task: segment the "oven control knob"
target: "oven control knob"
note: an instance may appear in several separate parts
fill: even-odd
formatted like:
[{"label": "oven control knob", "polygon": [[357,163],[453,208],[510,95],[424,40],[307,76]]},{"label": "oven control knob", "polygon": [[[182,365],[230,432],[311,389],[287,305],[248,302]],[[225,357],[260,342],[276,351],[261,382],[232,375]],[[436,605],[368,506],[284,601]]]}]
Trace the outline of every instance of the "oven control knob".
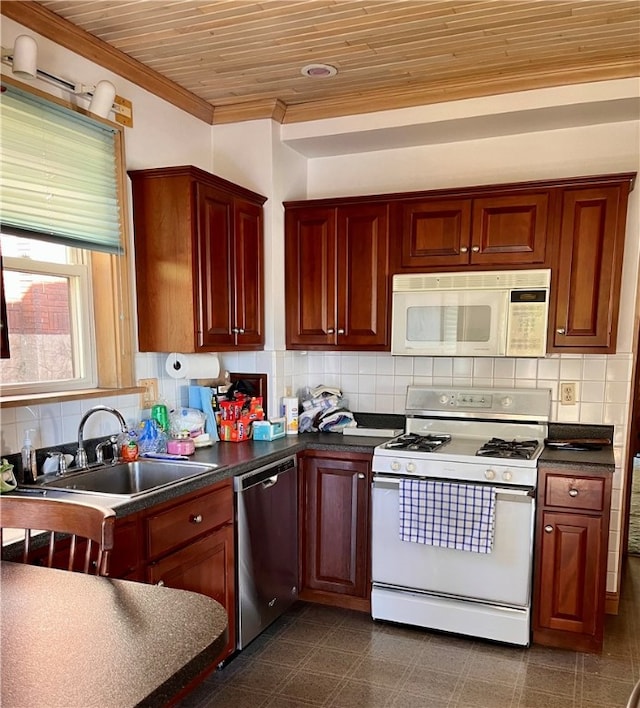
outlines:
[{"label": "oven control knob", "polygon": [[511,406],[513,402],[512,398],[508,396],[505,396],[501,401],[502,406],[506,408]]},{"label": "oven control knob", "polygon": [[416,467],[415,463],[411,462],[408,462],[406,465],[406,471],[412,473],[416,471]]},{"label": "oven control knob", "polygon": [[512,478],[512,472],[507,470],[502,473],[502,479],[505,481],[510,481]]},{"label": "oven control knob", "polygon": [[485,478],[489,480],[493,480],[495,477],[495,471],[491,469],[487,469],[484,474],[485,474]]},{"label": "oven control knob", "polygon": [[449,401],[449,397],[447,395],[443,394],[439,396],[439,401],[441,404],[445,404]]},{"label": "oven control knob", "polygon": [[390,466],[392,471],[399,471],[401,467],[400,463],[397,461],[393,461]]}]

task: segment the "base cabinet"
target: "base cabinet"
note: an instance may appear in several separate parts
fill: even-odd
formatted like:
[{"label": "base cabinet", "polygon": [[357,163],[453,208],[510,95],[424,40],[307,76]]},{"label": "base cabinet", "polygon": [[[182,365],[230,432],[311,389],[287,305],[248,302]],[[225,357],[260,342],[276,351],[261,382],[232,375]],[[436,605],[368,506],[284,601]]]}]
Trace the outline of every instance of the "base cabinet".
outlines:
[{"label": "base cabinet", "polygon": [[301,599],[366,611],[370,611],[370,509],[371,455],[308,451],[299,456],[301,518]]},{"label": "base cabinet", "polygon": [[148,582],[201,593],[210,596],[224,606],[228,615],[228,642],[218,661],[222,661],[235,650],[235,566],[233,514],[233,493],[231,481],[225,480],[204,491],[155,508],[143,519],[146,564],[146,578]]},{"label": "base cabinet", "polygon": [[147,569],[147,578],[150,583],[196,592],[212,597],[229,611],[229,637],[224,653],[220,660],[231,654],[235,649],[235,627],[234,614],[235,610],[234,573],[228,570],[234,568],[234,539],[233,526],[228,524],[197,541],[149,565]]},{"label": "base cabinet", "polygon": [[558,466],[545,467],[541,464],[539,472],[537,534],[534,598],[534,643],[588,652],[602,651],[606,592],[606,578],[610,499],[611,495],[611,471],[600,474]]}]

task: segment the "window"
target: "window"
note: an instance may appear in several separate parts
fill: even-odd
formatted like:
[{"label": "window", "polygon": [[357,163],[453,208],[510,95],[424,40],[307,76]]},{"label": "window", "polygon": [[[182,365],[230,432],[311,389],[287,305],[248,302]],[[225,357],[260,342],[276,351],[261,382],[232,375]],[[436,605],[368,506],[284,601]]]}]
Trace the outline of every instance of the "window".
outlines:
[{"label": "window", "polygon": [[40,92],[27,92],[3,76],[2,80],[0,153],[2,176],[0,187],[1,245],[4,293],[10,357],[0,359],[0,381],[2,397],[132,386],[133,366],[128,268],[122,235],[123,155],[121,127],[94,119]]},{"label": "window", "polygon": [[83,250],[30,239],[3,235],[1,238],[10,358],[0,361],[0,384],[5,390],[7,386],[18,386],[23,393],[32,389],[36,391],[56,390],[60,388],[91,388],[97,385],[94,343],[91,324],[94,320],[92,303],[90,271],[87,261],[91,254]]}]

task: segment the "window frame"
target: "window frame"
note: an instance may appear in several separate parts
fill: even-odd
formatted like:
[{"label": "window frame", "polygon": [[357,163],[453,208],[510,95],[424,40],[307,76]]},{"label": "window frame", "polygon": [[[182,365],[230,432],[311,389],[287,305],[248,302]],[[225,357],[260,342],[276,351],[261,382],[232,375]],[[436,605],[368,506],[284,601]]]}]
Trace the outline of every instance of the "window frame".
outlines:
[{"label": "window frame", "polygon": [[133,340],[133,317],[130,255],[130,211],[127,197],[124,140],[124,127],[118,124],[98,117],[73,104],[2,74],[1,80],[39,97],[88,116],[92,119],[106,124],[115,129],[115,148],[118,200],[121,208],[122,254],[114,254],[98,251],[90,251],[91,292],[93,303],[93,324],[97,386],[87,389],[44,391],[37,393],[0,395],[0,407],[20,406],[47,401],[61,401],[140,391],[135,381]]}]

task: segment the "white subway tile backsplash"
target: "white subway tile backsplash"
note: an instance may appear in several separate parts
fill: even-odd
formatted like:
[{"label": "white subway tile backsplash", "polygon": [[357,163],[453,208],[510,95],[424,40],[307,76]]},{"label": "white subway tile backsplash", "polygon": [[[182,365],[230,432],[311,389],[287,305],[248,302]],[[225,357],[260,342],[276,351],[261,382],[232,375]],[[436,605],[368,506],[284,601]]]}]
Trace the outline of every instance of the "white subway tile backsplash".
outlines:
[{"label": "white subway tile backsplash", "polygon": [[453,375],[453,359],[450,357],[435,357],[433,361],[433,369],[434,383],[436,378],[440,379],[447,378],[450,380]]},{"label": "white subway tile backsplash", "polygon": [[[490,358],[474,358],[473,375],[475,380],[489,381],[493,379],[494,373],[494,359]],[[484,383],[479,385],[485,385]]]},{"label": "white subway tile backsplash", "polygon": [[608,357],[606,367],[606,381],[631,381],[631,372],[632,360],[630,355],[617,355],[617,356]]},{"label": "white subway tile backsplash", "polygon": [[[416,377],[433,377],[434,358],[430,357],[417,357],[413,359],[414,364],[413,371]],[[399,357],[396,359],[406,359],[406,357]]]},{"label": "white subway tile backsplash", "polygon": [[413,376],[414,370],[418,368],[418,362],[427,361],[429,362],[429,375],[431,375],[432,358],[418,358],[400,356],[392,357],[395,375],[402,375]]},{"label": "white subway tile backsplash", "polygon": [[518,359],[515,364],[515,375],[516,381],[524,379],[536,381],[537,375],[537,359]]},{"label": "white subway tile backsplash", "polygon": [[394,375],[394,361],[390,356],[386,355],[387,356],[380,356],[376,357],[375,361],[375,365],[376,375],[383,377],[388,377]]},{"label": "white subway tile backsplash", "polygon": [[356,410],[362,412],[376,412],[376,398],[375,394],[367,393],[362,393],[357,396],[358,402],[357,407],[351,406],[352,410]]},{"label": "white subway tile backsplash", "polygon": [[599,424],[603,416],[603,404],[600,402],[583,402],[580,405],[580,423],[585,424]]},{"label": "white subway tile backsplash", "polygon": [[621,425],[625,423],[628,406],[624,404],[616,403],[605,403],[604,410],[603,423],[609,425]]},{"label": "white subway tile backsplash", "polygon": [[515,360],[510,358],[505,358],[503,359],[496,359],[494,363],[494,378],[497,380],[513,380],[515,376]]},{"label": "white subway tile backsplash", "polygon": [[[368,375],[375,375],[376,371],[376,360],[375,356],[364,354],[360,354],[358,357],[358,373]],[[373,388],[370,390],[374,390]]]},{"label": "white subway tile backsplash", "polygon": [[626,404],[630,402],[631,390],[630,382],[608,381],[604,387],[603,385],[604,390],[603,394],[604,400],[608,403],[617,403]]},{"label": "white subway tile backsplash", "polygon": [[581,358],[563,358],[560,363],[560,379],[564,382],[570,382],[577,381],[582,379],[582,366],[583,362]]},{"label": "white subway tile backsplash", "polygon": [[568,423],[576,423],[580,422],[580,404],[576,404],[574,405],[558,405],[557,409],[556,420],[557,422]]},{"label": "white subway tile backsplash", "polygon": [[471,379],[473,375],[473,358],[458,357],[453,359],[453,377],[463,377],[469,379]]},{"label": "white subway tile backsplash", "polygon": [[605,394],[605,385],[603,380],[598,381],[583,381],[580,388],[579,399],[585,402],[603,402]]},{"label": "white subway tile backsplash", "polygon": [[583,361],[583,379],[590,381],[604,381],[606,374],[606,357],[600,356],[586,355]]},{"label": "white subway tile backsplash", "polygon": [[341,374],[346,375],[357,374],[359,361],[357,355],[344,355],[340,357],[341,361]]},{"label": "white subway tile backsplash", "polygon": [[386,413],[391,410],[393,410],[394,400],[394,396],[392,395],[376,394],[375,399],[375,412],[380,413]]},{"label": "white subway tile backsplash", "polygon": [[539,379],[546,380],[558,380],[560,369],[560,359],[547,357],[543,359],[538,359],[537,375]]}]

